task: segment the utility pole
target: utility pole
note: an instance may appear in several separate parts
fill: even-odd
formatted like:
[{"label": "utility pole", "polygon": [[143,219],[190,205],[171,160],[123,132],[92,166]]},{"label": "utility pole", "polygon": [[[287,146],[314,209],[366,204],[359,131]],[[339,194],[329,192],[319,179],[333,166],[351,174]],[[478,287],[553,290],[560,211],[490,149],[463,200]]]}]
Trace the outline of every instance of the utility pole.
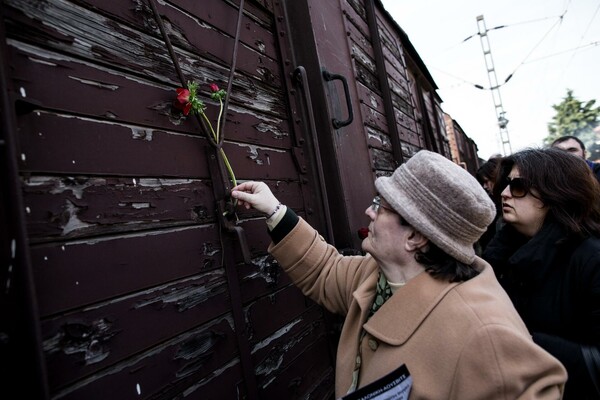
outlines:
[{"label": "utility pole", "polygon": [[499,135],[503,150],[503,156],[511,155],[512,151],[509,136],[507,128],[508,120],[505,115],[506,114],[503,108],[500,92],[495,70],[489,42],[487,26],[486,27],[483,15],[476,16],[480,39],[485,61],[491,91],[494,103],[499,129]]}]

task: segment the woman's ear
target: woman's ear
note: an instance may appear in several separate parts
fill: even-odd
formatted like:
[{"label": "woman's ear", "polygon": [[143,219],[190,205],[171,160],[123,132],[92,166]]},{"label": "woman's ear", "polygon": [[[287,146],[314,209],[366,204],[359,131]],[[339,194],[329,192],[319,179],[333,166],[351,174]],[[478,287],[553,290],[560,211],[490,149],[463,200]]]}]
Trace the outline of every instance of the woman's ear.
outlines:
[{"label": "woman's ear", "polygon": [[423,248],[429,243],[429,239],[426,238],[423,234],[411,227],[411,231],[408,235],[405,242],[405,250],[414,252]]}]

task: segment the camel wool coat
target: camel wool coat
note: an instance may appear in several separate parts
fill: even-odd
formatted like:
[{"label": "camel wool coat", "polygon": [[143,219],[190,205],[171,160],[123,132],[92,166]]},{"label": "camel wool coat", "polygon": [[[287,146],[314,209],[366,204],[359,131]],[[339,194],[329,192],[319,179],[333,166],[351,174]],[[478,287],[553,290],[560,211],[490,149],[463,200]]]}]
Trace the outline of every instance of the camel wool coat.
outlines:
[{"label": "camel wool coat", "polygon": [[413,380],[410,399],[455,399],[459,400],[480,399],[560,399],[567,377],[565,369],[559,361],[533,342],[531,337],[508,297],[497,281],[489,264],[477,257],[475,264],[481,273],[467,282],[451,283],[432,278],[427,272],[421,273],[395,292],[389,300],[365,323],[375,295],[378,266],[371,256],[343,256],[329,244],[302,218],[280,242],[269,245],[269,250],[303,293],[332,312],[346,316],[342,330],[337,352],[335,390],[337,399],[346,394],[351,384],[362,328],[367,332],[361,343],[362,361],[358,384],[359,388],[391,372],[402,364],[406,364]]}]

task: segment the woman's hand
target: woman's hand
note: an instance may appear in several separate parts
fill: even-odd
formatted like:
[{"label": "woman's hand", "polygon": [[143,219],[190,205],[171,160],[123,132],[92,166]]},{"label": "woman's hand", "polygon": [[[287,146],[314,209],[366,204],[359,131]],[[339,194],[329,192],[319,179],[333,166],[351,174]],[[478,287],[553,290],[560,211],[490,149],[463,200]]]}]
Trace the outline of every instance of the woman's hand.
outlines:
[{"label": "woman's hand", "polygon": [[237,187],[232,188],[231,196],[238,200],[239,205],[246,207],[246,209],[253,208],[269,216],[274,211],[280,203],[276,197],[272,193],[269,187],[263,182],[248,181],[236,186]]}]

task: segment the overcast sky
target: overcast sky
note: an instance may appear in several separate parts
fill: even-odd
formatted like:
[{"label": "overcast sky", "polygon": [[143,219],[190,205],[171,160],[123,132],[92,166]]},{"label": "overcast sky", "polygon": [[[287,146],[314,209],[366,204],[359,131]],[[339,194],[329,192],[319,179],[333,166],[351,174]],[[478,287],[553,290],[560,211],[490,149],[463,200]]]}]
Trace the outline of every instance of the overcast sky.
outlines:
[{"label": "overcast sky", "polygon": [[[439,88],[438,93],[443,100],[442,108],[457,121],[469,137],[477,143],[480,157],[486,159],[496,153],[503,153],[503,147],[500,141],[495,109],[477,25],[476,16],[483,15],[486,26],[498,83],[502,84],[512,72],[512,78],[499,89],[504,110],[509,121],[507,127],[512,151],[543,145],[543,138],[548,135],[547,124],[555,113],[551,105],[560,103],[569,87],[577,99],[584,101],[595,99],[600,103],[600,0],[459,0],[451,1],[429,0],[382,0],[386,9],[406,33],[429,70]],[[486,90],[479,90],[473,85],[482,85]]]}]

